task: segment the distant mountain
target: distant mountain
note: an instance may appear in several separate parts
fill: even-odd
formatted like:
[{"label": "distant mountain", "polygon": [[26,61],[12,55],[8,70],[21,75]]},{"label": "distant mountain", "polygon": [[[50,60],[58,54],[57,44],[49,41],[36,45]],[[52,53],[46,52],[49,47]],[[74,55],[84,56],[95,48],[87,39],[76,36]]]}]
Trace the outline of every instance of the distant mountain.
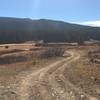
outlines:
[{"label": "distant mountain", "polygon": [[93,27],[85,26],[74,24],[67,23],[62,21],[49,20],[45,19],[36,20],[28,19],[14,18],[0,17],[0,43],[11,43],[22,42],[34,40],[44,40],[46,42],[82,42],[86,40],[92,39],[96,40],[100,40],[100,28],[98,27]]}]

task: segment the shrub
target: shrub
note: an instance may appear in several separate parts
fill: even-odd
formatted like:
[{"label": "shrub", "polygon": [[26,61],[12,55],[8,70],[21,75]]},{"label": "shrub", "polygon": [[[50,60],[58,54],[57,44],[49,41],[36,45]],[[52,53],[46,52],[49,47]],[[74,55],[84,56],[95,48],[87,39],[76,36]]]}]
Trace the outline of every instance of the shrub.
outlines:
[{"label": "shrub", "polygon": [[42,58],[55,57],[59,56],[59,57],[63,56],[63,55],[65,51],[65,49],[63,48],[51,47],[53,48],[50,48],[46,50],[43,52],[42,53],[40,56]]},{"label": "shrub", "polygon": [[6,49],[10,48],[8,47],[10,46],[5,46]]}]

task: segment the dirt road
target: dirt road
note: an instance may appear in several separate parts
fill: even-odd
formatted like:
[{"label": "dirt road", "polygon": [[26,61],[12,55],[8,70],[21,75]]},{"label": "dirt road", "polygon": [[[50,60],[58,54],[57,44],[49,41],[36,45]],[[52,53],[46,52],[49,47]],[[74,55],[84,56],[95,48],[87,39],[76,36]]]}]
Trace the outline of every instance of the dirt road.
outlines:
[{"label": "dirt road", "polygon": [[63,72],[66,67],[70,67],[70,64],[74,61],[80,58],[80,55],[72,52],[71,51],[69,52],[71,56],[67,58],[65,58],[52,64],[41,69],[37,71],[30,71],[26,73],[22,79],[19,84],[19,87],[17,88],[18,100],[99,100],[95,98],[84,93],[81,89],[77,88],[67,80],[65,78],[63,74]]}]

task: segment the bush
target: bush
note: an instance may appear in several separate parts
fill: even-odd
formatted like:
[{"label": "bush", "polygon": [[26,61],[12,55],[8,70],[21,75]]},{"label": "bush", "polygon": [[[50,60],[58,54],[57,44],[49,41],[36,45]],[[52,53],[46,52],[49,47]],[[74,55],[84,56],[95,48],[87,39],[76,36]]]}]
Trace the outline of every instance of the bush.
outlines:
[{"label": "bush", "polygon": [[65,49],[63,48],[59,48],[55,47],[57,48],[51,47],[53,48],[50,48],[44,51],[40,56],[42,58],[55,57],[59,56],[58,57],[64,56],[63,55],[65,51]]},{"label": "bush", "polygon": [[8,47],[10,46],[5,46],[6,49],[10,48]]}]

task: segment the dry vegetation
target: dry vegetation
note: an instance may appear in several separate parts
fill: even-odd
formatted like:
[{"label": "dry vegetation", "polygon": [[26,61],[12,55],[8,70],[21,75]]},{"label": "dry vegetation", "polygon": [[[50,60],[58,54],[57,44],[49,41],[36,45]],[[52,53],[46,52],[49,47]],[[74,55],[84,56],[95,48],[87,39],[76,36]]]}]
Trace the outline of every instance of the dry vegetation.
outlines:
[{"label": "dry vegetation", "polygon": [[30,71],[34,71],[34,72],[62,58],[63,53],[64,55],[65,49],[65,48],[74,52],[79,52],[81,56],[81,58],[70,65],[66,69],[63,73],[67,80],[68,80],[73,84],[80,89],[81,89],[86,93],[90,95],[94,96],[100,99],[100,63],[96,62],[98,58],[99,60],[100,58],[100,54],[99,47],[93,46],[78,46],[72,47],[74,46],[60,47],[61,48],[55,47],[36,47],[36,48],[32,46],[18,46],[17,48],[13,46],[8,48],[2,47],[0,47],[0,100],[16,100],[16,96],[18,96],[16,92],[17,84],[18,83],[20,82],[25,74],[32,72]]},{"label": "dry vegetation", "polygon": [[91,47],[80,47],[80,49],[78,49],[81,55],[82,55],[80,59],[75,62],[74,62],[67,68],[66,69],[64,73],[64,75],[67,77],[65,78],[71,81],[69,82],[72,82],[77,87],[81,89],[86,93],[93,96],[98,97],[96,98],[100,99],[100,63],[99,63],[94,59],[99,59],[100,56],[99,47],[93,46],[89,46]]},{"label": "dry vegetation", "polygon": [[48,48],[45,50],[40,54],[40,58],[44,58],[55,57],[62,57],[65,51],[65,49],[60,47],[59,48],[57,47],[51,47],[49,48]]},{"label": "dry vegetation", "polygon": [[[21,47],[19,46],[15,47],[13,46],[8,48],[2,47],[0,47],[0,100],[15,100],[17,95],[16,93],[16,89],[17,85],[26,72],[33,71],[31,70],[35,71],[40,69],[44,66],[49,65],[49,64],[54,62],[59,59],[62,59],[58,57],[59,58],[53,57],[52,53],[56,53],[56,49],[60,54],[60,50],[57,49],[43,48],[40,49],[40,47],[36,48],[38,47],[35,48],[31,46],[21,46]],[[23,49],[27,49],[26,48],[30,50],[25,50]],[[50,51],[54,50],[53,51],[53,52]],[[56,56],[58,56],[57,54]],[[62,52],[62,49],[61,50]],[[47,59],[44,59],[45,58]]]}]

